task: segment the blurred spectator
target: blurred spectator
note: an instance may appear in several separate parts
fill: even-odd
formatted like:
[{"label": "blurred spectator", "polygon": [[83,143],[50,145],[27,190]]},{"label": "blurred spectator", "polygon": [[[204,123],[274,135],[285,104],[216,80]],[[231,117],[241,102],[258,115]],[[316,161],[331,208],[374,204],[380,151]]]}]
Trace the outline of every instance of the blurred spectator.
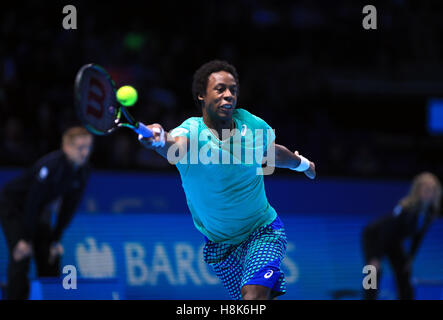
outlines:
[{"label": "blurred spectator", "polygon": [[370,289],[365,288],[364,295],[367,300],[377,299],[382,269],[382,259],[387,256],[394,273],[397,289],[398,299],[410,300],[414,298],[413,288],[411,284],[412,266],[422,241],[431,224],[438,218],[442,216],[441,205],[442,188],[439,180],[433,173],[423,172],[413,179],[409,194],[399,201],[398,205],[394,208],[393,213],[374,221],[364,228],[362,236],[363,251],[366,265],[371,265],[376,268],[377,287]]}]

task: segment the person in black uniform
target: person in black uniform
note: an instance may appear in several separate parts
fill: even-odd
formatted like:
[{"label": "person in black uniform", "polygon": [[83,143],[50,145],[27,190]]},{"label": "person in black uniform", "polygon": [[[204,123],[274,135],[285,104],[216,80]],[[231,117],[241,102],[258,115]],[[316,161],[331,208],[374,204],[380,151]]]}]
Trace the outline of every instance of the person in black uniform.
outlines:
[{"label": "person in black uniform", "polygon": [[[93,137],[84,127],[71,127],[63,134],[61,150],[55,151],[43,157],[21,175],[6,184],[0,194],[0,220],[9,250],[9,262],[7,270],[7,280],[6,299],[27,299],[29,295],[29,286],[28,274],[31,256],[35,258],[37,277],[58,277],[60,273],[60,257],[63,253],[63,248],[59,241],[63,232],[70,222],[80,201],[90,174],[88,159],[92,149]],[[57,202],[59,201],[59,209],[55,225],[52,229],[52,223],[50,206]]]},{"label": "person in black uniform", "polygon": [[[387,256],[395,276],[398,299],[410,300],[414,298],[414,293],[410,280],[412,263],[423,238],[432,222],[441,215],[440,206],[442,192],[440,180],[433,174],[428,172],[423,172],[414,178],[409,194],[401,200],[394,210],[393,214],[382,217],[367,226],[363,229],[362,238],[363,249],[366,265],[373,265],[377,271],[377,289],[370,289],[364,290],[364,298],[368,300],[374,300],[377,298],[381,274],[381,259],[385,256]],[[406,242],[410,242],[409,248],[405,248]]]}]

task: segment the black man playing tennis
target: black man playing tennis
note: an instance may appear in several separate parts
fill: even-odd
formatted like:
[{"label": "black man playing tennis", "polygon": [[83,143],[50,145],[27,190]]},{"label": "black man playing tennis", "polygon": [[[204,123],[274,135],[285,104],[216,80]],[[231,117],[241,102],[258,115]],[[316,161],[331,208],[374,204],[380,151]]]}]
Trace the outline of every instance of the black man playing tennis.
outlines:
[{"label": "black man playing tennis", "polygon": [[[145,147],[156,150],[179,170],[189,209],[192,215],[195,227],[205,236],[204,259],[211,266],[229,292],[232,299],[256,300],[261,299],[271,299],[285,293],[286,287],[284,275],[281,269],[281,262],[285,254],[287,241],[284,226],[266,198],[263,175],[272,173],[274,167],[287,168],[303,172],[311,179],[316,178],[315,165],[297,152],[292,152],[282,145],[275,144],[275,133],[265,121],[243,109],[236,108],[239,91],[239,81],[235,67],[226,62],[215,60],[202,65],[194,74],[193,87],[194,99],[202,111],[202,117],[191,117],[169,133],[164,131],[161,125],[155,124],[146,126],[154,132],[154,138],[138,138]],[[268,167],[262,168],[263,163]]]}]

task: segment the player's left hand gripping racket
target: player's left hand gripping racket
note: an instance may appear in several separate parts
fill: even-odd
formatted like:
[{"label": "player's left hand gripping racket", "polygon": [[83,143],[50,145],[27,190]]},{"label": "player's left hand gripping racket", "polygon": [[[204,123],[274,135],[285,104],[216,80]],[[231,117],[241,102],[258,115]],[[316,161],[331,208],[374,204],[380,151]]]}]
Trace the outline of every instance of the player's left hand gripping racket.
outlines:
[{"label": "player's left hand gripping racket", "polygon": [[[133,118],[125,107],[120,105],[116,98],[116,92],[115,83],[105,69],[98,65],[94,64],[88,64],[83,66],[78,72],[76,76],[74,89],[75,103],[78,116],[89,132],[98,135],[106,135],[112,132],[119,127],[127,127],[146,138],[152,137],[153,133],[144,125]],[[127,122],[123,122],[122,115],[123,115]]]}]

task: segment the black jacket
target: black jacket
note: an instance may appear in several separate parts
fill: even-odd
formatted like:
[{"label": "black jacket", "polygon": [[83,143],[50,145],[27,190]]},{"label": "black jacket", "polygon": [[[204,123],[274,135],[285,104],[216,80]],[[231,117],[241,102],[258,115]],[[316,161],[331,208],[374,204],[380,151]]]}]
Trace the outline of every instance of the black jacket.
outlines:
[{"label": "black jacket", "polygon": [[63,152],[60,150],[51,153],[43,157],[21,175],[7,183],[4,187],[1,194],[2,210],[7,215],[23,215],[20,217],[23,222],[23,233],[22,238],[29,241],[33,239],[40,218],[46,207],[55,200],[62,197],[57,220],[52,236],[52,241],[59,241],[63,231],[70,222],[81,199],[90,174],[90,169],[89,165],[85,165],[76,169],[73,166],[68,160]]},{"label": "black jacket", "polygon": [[422,226],[418,226],[420,211],[420,207],[412,208],[402,208],[400,205],[395,208],[393,213],[379,219],[370,224],[365,228],[364,232],[370,237],[371,245],[377,253],[382,254],[399,247],[406,238],[411,238],[411,244],[410,251],[405,253],[408,259],[413,259],[419,247],[424,236],[435,217],[430,210],[425,211],[424,221]]}]

